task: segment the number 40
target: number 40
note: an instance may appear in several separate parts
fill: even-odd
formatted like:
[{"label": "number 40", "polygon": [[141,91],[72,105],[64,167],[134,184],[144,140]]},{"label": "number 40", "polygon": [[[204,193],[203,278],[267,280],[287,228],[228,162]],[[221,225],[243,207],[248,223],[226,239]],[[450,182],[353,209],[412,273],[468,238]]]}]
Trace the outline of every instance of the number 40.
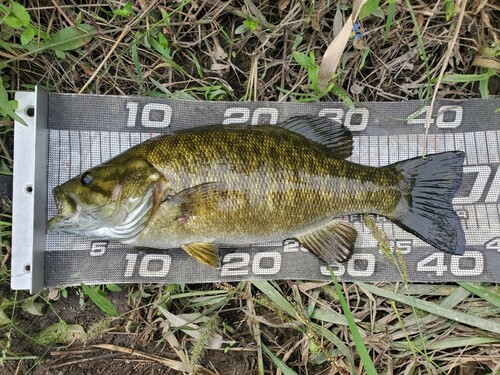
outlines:
[{"label": "number 40", "polygon": [[[454,276],[476,276],[482,274],[484,267],[484,258],[482,253],[478,251],[467,251],[461,256],[455,255],[451,256],[450,271]],[[443,276],[448,269],[448,265],[445,262],[445,254],[441,252],[436,252],[418,262],[417,265],[417,271],[424,272],[430,272],[435,273],[436,276]],[[474,264],[472,268],[467,268],[463,267],[463,262],[467,260],[472,260]]]}]

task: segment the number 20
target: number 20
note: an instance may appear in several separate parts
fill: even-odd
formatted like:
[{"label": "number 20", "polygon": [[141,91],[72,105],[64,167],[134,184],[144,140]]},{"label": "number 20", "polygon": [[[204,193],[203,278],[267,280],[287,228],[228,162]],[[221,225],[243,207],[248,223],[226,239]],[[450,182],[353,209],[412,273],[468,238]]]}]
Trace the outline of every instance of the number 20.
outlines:
[{"label": "number 20", "polygon": [[[251,265],[252,273],[256,275],[263,275],[265,274],[270,275],[278,273],[281,268],[281,254],[277,252],[261,252],[254,255],[252,262],[251,261],[249,253],[231,253],[224,256],[221,272],[221,277],[230,276],[244,276],[249,274],[249,266]],[[264,260],[271,261],[271,266],[266,267],[261,264]]]}]

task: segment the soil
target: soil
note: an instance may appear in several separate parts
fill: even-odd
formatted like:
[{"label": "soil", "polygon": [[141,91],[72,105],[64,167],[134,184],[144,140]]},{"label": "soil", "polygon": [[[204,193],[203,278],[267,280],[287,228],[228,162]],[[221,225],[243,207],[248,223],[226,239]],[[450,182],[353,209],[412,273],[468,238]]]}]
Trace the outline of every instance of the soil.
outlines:
[{"label": "soil", "polygon": [[[92,331],[94,326],[110,319],[92,303],[87,301],[82,307],[80,303],[80,296],[76,294],[77,288],[69,289],[67,298],[60,297],[57,301],[51,301],[41,316],[34,316],[20,309],[16,310],[17,329],[12,331],[10,357],[36,356],[40,359],[6,360],[0,370],[0,374],[64,375],[69,374],[118,374],[122,375],[143,374],[184,374],[154,360],[141,357],[140,353],[178,361],[178,357],[162,339],[162,329],[158,323],[146,323],[142,317],[135,316],[142,320],[135,328],[129,319],[118,319],[110,321],[100,332],[95,332],[97,338],[88,340],[83,345],[81,340],[76,340],[72,343],[62,345],[58,344],[46,346],[39,345],[34,341],[41,330],[56,323],[61,319],[69,325],[80,324],[86,332]],[[197,374],[237,375],[254,373],[257,359],[256,351],[249,347],[249,351],[233,351],[227,354],[222,350],[207,350],[204,355]],[[127,312],[131,309],[127,304],[127,295],[125,291],[112,293],[110,299],[119,312]],[[138,355],[117,352],[96,347],[100,344],[107,344],[136,351]],[[29,298],[29,293],[18,293],[18,299]]]}]

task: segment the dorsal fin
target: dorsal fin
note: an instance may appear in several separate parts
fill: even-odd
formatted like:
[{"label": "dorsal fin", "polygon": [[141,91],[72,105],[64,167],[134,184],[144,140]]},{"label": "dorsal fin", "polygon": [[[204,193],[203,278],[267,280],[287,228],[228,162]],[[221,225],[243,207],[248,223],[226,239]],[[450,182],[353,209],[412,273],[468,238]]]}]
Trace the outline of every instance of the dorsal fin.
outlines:
[{"label": "dorsal fin", "polygon": [[339,158],[345,159],[352,155],[353,145],[352,136],[350,130],[340,123],[332,121],[326,117],[316,116],[296,116],[278,125],[283,128],[299,134],[310,140],[324,145],[330,153]]}]

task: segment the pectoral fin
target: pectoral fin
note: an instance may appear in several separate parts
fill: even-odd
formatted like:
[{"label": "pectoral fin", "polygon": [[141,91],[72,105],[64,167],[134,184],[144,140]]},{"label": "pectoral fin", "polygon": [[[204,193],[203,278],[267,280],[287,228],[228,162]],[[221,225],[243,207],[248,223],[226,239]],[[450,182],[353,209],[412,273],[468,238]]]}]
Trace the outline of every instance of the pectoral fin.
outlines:
[{"label": "pectoral fin", "polygon": [[190,243],[180,247],[192,257],[199,262],[212,267],[216,268],[220,268],[220,261],[218,253],[218,249],[216,245],[212,243]]},{"label": "pectoral fin", "polygon": [[214,212],[216,205],[227,196],[227,191],[224,184],[219,182],[208,182],[188,188],[169,198],[168,200],[170,204],[177,205],[179,212],[178,220],[184,224],[188,224],[193,216],[201,216]]},{"label": "pectoral fin", "polygon": [[171,199],[183,204],[194,201],[202,201],[219,194],[224,193],[226,189],[225,185],[221,182],[207,182],[197,185],[193,186],[181,191],[171,198]]},{"label": "pectoral fin", "polygon": [[296,236],[295,238],[303,246],[315,254],[323,260],[329,263],[335,262],[340,263],[346,262],[351,258],[354,246],[357,236],[357,231],[350,223],[340,220],[335,220],[314,231]]}]

